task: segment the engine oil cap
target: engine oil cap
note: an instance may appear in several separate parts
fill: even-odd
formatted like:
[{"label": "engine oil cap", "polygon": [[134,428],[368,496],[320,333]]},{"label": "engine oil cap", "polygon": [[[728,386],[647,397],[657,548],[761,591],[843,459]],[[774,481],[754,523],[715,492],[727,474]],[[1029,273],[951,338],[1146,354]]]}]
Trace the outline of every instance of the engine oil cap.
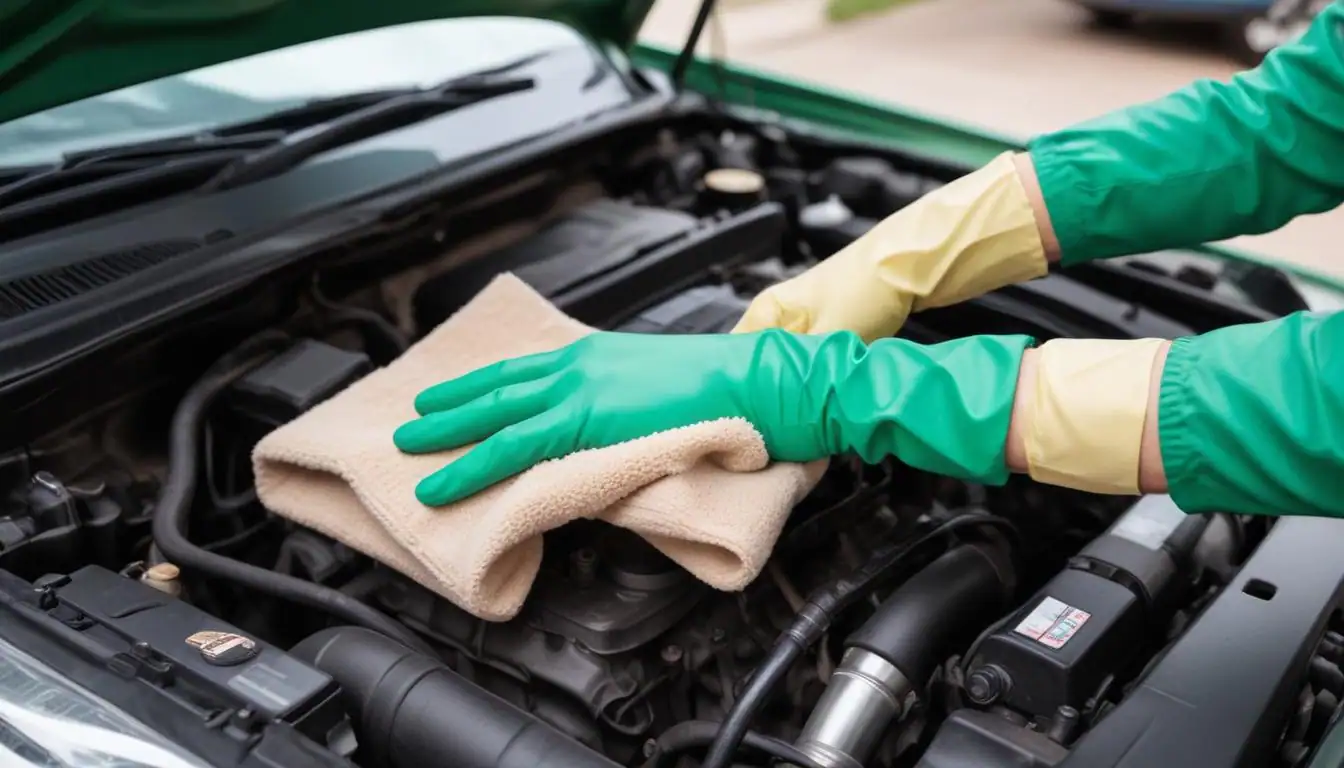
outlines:
[{"label": "engine oil cap", "polygon": [[186,638],[187,643],[197,648],[205,662],[218,666],[234,666],[257,656],[260,651],[258,644],[253,640],[240,634],[220,631],[199,631]]}]

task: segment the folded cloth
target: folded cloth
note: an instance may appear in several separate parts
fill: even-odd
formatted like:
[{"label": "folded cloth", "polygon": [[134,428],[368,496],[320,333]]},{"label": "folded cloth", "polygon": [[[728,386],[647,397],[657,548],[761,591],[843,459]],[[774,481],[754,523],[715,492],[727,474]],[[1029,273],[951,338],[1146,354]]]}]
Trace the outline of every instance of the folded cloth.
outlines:
[{"label": "folded cloth", "polygon": [[424,388],[502,359],[558,348],[594,331],[559,311],[514,275],[500,275],[463,308],[392,363],[263,438],[253,453],[259,499],[275,513],[325,534],[401,572],[473,614],[488,620],[507,620],[518,613],[542,563],[542,533],[579,518],[597,519],[634,531],[702,581],[721,590],[741,590],[760,573],[793,506],[816,485],[827,463],[770,463],[761,435],[744,419],[725,419],[700,423],[605,448],[583,451],[542,463],[509,480],[445,508],[429,508],[417,502],[413,490],[420,479],[464,454],[467,449],[424,455],[404,455],[392,443],[394,428],[415,417],[413,398]]}]

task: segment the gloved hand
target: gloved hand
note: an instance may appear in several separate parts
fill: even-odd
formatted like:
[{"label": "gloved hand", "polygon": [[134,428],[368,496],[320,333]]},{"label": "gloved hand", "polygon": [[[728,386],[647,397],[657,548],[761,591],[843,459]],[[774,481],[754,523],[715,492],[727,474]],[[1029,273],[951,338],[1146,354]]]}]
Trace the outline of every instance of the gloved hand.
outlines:
[{"label": "gloved hand", "polygon": [[984,167],[941,188],[888,217],[861,238],[802,274],[768,289],[755,298],[734,331],[747,332],[776,327],[802,333],[822,333],[850,329],[869,341],[895,334],[912,311],[953,304],[1007,285],[1045,275],[1047,263],[1036,221],[1010,154],[1003,154]]},{"label": "gloved hand", "polygon": [[1003,452],[1021,356],[1030,339],[1023,336],[980,336],[929,346],[888,338],[868,346],[849,331],[810,336],[770,330],[750,334],[681,336],[597,333],[555,351],[503,361],[422,391],[414,403],[421,417],[400,427],[393,438],[399,450],[425,454],[481,442],[460,459],[417,484],[416,497],[426,505],[442,505],[461,499],[544,461],[584,449],[603,447],[694,423],[726,417],[742,417],[757,427],[773,459],[803,462],[851,451],[871,462],[891,453],[911,465],[946,474],[1002,484],[1007,476]]}]

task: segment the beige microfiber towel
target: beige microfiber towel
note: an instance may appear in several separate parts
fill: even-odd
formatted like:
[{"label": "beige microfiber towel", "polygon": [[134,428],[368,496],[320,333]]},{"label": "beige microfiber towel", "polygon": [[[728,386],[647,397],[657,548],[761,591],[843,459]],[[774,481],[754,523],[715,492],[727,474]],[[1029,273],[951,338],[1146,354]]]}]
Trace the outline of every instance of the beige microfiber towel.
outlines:
[{"label": "beige microfiber towel", "polygon": [[740,590],[760,573],[792,508],[819,480],[826,463],[770,463],[760,434],[744,419],[727,419],[702,423],[539,464],[519,476],[446,508],[429,508],[418,503],[413,490],[420,479],[464,454],[466,449],[427,455],[404,455],[392,443],[394,428],[415,417],[414,396],[426,387],[504,358],[556,349],[594,330],[566,316],[514,275],[499,276],[475,298],[398,359],[265,437],[253,453],[259,499],[275,513],[321,532],[405,574],[473,614],[488,620],[507,620],[518,613],[542,562],[542,533],[579,518],[599,519],[634,531],[701,580],[721,590]]}]

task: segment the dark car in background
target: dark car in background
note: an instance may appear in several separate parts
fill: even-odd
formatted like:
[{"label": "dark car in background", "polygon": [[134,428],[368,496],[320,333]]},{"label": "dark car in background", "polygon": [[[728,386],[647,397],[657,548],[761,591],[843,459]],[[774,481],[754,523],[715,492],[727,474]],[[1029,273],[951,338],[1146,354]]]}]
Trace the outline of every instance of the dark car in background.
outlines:
[{"label": "dark car in background", "polygon": [[1313,17],[1329,0],[1073,0],[1091,11],[1101,25],[1111,28],[1126,28],[1141,20],[1155,19],[1208,22],[1220,27],[1223,43],[1227,50],[1240,61],[1249,65],[1256,65],[1274,48],[1296,39],[1303,33]]}]

